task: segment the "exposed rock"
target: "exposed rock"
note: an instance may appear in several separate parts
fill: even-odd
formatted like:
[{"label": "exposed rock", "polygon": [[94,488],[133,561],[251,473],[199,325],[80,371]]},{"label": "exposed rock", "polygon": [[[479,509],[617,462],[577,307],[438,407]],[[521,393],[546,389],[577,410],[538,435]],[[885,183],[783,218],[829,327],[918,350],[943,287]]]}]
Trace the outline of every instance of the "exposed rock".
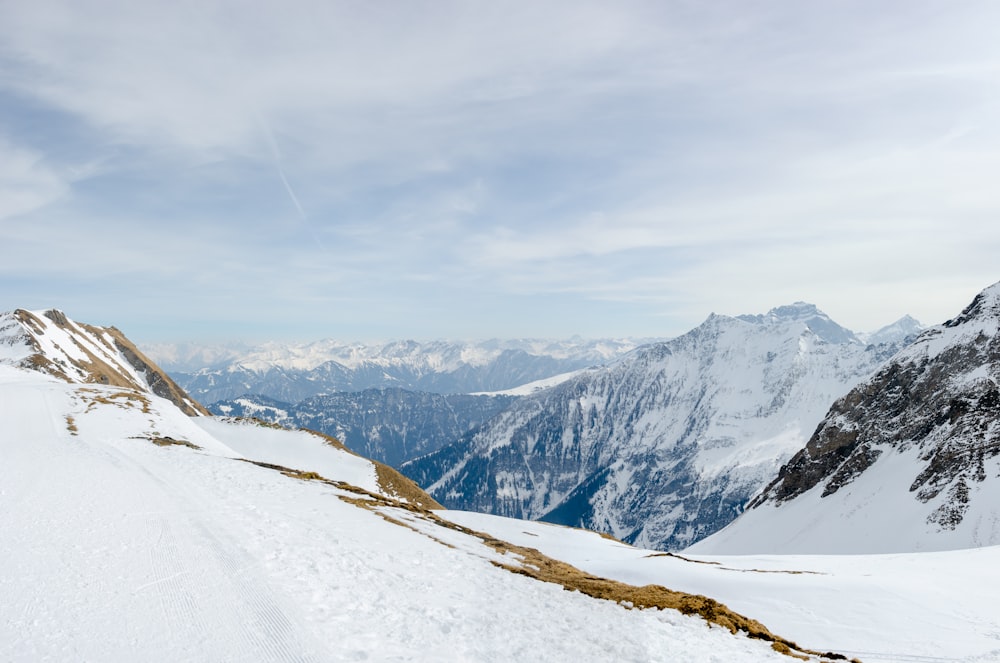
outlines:
[{"label": "exposed rock", "polygon": [[835,403],[805,447],[780,469],[779,475],[749,506],[756,507],[767,502],[780,503],[793,499],[822,484],[822,496],[829,496],[851,484],[858,476],[872,468],[884,451],[918,449],[921,463],[909,489],[915,499],[926,503],[945,495],[944,501],[928,516],[928,522],[953,530],[962,520],[969,504],[969,484],[986,480],[985,462],[1000,454],[1000,295],[1000,283],[978,294],[959,316],[921,334],[915,342],[870,378]]}]

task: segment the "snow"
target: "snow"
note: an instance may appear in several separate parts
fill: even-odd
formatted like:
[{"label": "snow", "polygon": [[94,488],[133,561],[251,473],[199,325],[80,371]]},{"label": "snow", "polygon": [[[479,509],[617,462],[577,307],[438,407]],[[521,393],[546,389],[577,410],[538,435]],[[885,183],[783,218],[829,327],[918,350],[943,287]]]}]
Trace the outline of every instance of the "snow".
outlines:
[{"label": "snow", "polygon": [[811,553],[839,554],[953,550],[995,544],[1000,540],[1000,524],[995,507],[1000,501],[1000,457],[986,460],[986,472],[991,481],[970,483],[969,512],[954,529],[943,529],[928,520],[927,515],[950,498],[945,490],[928,503],[919,502],[909,487],[925,465],[920,459],[921,449],[913,448],[902,451],[887,446],[871,468],[833,494],[821,498],[823,484],[777,506],[769,502],[748,510],[726,528],[688,548],[688,552],[704,554]]},{"label": "snow", "polygon": [[996,610],[995,596],[1000,583],[1000,546],[947,552],[878,555],[831,555],[685,556],[696,562],[611,541],[591,532],[470,512],[448,511],[441,515],[453,522],[559,558],[589,573],[637,585],[658,584],[673,589],[712,596],[738,612],[759,620],[774,632],[810,648],[841,653],[872,663],[904,661],[1000,661],[1000,611]]},{"label": "snow", "polygon": [[[95,328],[87,329],[72,320],[65,319],[64,326],[55,323],[47,314],[64,315],[55,308],[48,311],[27,311],[40,326],[40,330],[30,329],[17,320],[13,311],[0,314],[0,348],[0,362],[12,364],[37,352],[62,368],[70,379],[79,382],[91,381],[92,376],[88,367],[96,359],[102,361],[119,373],[121,377],[138,385],[148,385],[146,375],[138,371],[122,358],[115,347],[114,341],[103,330]],[[31,346],[29,338],[39,345],[37,350]]]},{"label": "snow", "polygon": [[528,395],[561,384],[589,371],[591,369],[583,369],[575,371],[571,371],[528,383],[514,388],[499,391],[485,392],[474,392],[469,395],[500,396],[498,395],[521,396]]},{"label": "snow", "polygon": [[[707,554],[806,553],[888,553],[953,550],[1000,544],[1000,458],[995,453],[998,423],[992,406],[963,415],[930,417],[930,411],[950,412],[948,402],[978,400],[995,388],[997,335],[1000,324],[1000,284],[984,291],[956,319],[925,331],[909,346],[898,352],[882,370],[874,383],[863,383],[850,399],[858,405],[826,420],[824,432],[813,441],[855,435],[870,455],[863,460],[862,469],[846,479],[838,478],[859,456],[830,463],[831,470],[809,490],[781,502],[770,492],[771,499],[744,513],[729,526],[687,550]],[[871,407],[865,394],[898,388],[913,407],[899,410],[897,400]],[[893,387],[887,376],[899,374],[916,376]],[[899,423],[919,422],[920,430]],[[808,454],[824,453],[809,446]],[[960,469],[948,468],[949,461]]]},{"label": "snow", "polygon": [[431,372],[450,372],[462,366],[485,366],[506,351],[519,350],[536,356],[547,356],[557,359],[587,358],[595,363],[603,363],[653,339],[607,339],[587,340],[575,338],[566,340],[526,339],[471,341],[428,341],[350,342],[328,339],[298,344],[266,343],[250,348],[242,347],[198,349],[168,344],[154,344],[146,348],[146,353],[170,370],[193,369],[224,362],[230,365],[231,370],[240,367],[256,372],[265,372],[273,367],[301,370],[313,370],[325,363],[332,361],[350,369],[355,369],[367,363],[386,366],[419,365]]},{"label": "snow", "polygon": [[[433,495],[452,507],[543,519],[584,484],[587,506],[570,505],[557,516],[565,522],[581,522],[649,547],[678,549],[735,517],[738,504],[768,484],[784,462],[801,449],[835,400],[880,366],[890,348],[869,348],[811,305],[801,303],[773,310],[769,315],[731,317],[713,314],[698,328],[669,342],[644,347],[602,368],[587,371],[556,387],[524,397],[486,423],[470,437],[468,454],[451,464],[416,461],[409,466]],[[814,327],[834,339],[848,339],[842,343],[825,342]]]},{"label": "snow", "polygon": [[[326,463],[322,472],[339,481],[353,478],[355,460],[294,434],[272,436],[263,429],[186,418],[168,402],[149,395],[147,404],[113,389],[68,384],[0,365],[0,597],[0,660],[304,661],[405,660],[419,661],[602,660],[631,661],[787,661],[766,646],[672,611],[630,610],[494,567],[496,554],[474,538],[443,529],[450,546],[337,498],[344,493],[331,485],[297,480],[233,458],[262,453],[284,464]],[[145,438],[154,434],[188,441],[201,447],[155,446]]]},{"label": "snow", "polygon": [[375,468],[371,461],[330,445],[322,438],[312,433],[269,428],[248,423],[233,423],[223,420],[201,417],[193,421],[201,428],[245,457],[294,469],[314,471],[327,478],[333,477],[369,491],[378,492]]}]

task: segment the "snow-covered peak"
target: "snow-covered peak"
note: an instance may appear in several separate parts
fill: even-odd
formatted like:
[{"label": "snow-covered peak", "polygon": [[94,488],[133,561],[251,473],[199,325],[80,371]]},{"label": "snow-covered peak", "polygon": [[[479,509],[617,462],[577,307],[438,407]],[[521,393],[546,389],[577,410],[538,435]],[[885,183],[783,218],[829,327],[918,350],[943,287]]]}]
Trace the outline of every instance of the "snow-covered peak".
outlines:
[{"label": "snow-covered peak", "polygon": [[901,341],[905,338],[918,335],[924,328],[922,324],[910,315],[904,315],[903,317],[891,324],[881,328],[876,331],[869,334],[858,335],[864,342],[877,345],[887,343],[895,343]]},{"label": "snow-covered peak", "polygon": [[23,369],[34,370],[70,383],[102,384],[128,389],[151,392],[171,400],[189,415],[208,414],[206,410],[193,400],[161,370],[147,358],[115,327],[98,327],[73,321],[61,311],[55,308],[41,311],[16,310],[0,314],[0,363]]},{"label": "snow-covered peak", "polygon": [[800,323],[826,342],[837,344],[860,342],[857,336],[851,331],[834,322],[829,316],[812,304],[800,301],[794,303],[773,308],[767,314],[759,315],[739,315],[739,319],[757,324],[777,324]]},{"label": "snow-covered peak", "polygon": [[459,341],[437,340],[429,341],[399,340],[384,342],[347,342],[329,338],[308,343],[296,344],[269,342],[251,348],[233,346],[200,352],[194,347],[166,344],[153,345],[148,348],[150,354],[169,370],[189,371],[221,363],[257,372],[264,372],[273,368],[311,371],[331,361],[353,371],[366,365],[395,367],[406,366],[420,367],[424,371],[449,372],[464,367],[480,367],[490,364],[506,353],[518,352],[562,360],[579,360],[596,364],[605,362],[645,343],[651,339],[583,339],[575,337],[567,340],[535,339],[492,339],[481,341]]}]

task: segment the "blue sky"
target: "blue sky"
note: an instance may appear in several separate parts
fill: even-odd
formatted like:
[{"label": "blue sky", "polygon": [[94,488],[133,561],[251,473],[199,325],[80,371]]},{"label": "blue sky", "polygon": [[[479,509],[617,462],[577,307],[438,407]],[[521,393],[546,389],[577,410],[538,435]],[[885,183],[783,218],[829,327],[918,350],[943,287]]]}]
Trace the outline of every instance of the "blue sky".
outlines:
[{"label": "blue sky", "polygon": [[476,338],[530,336],[673,336],[695,326],[710,313],[755,313],[798,300],[810,301],[853,330],[872,330],[909,313],[928,324],[954,316],[978,291],[999,279],[1000,147],[1000,4],[989,2],[422,2],[21,2],[0,0],[0,309],[59,307],[78,320],[117,326],[138,340]]}]

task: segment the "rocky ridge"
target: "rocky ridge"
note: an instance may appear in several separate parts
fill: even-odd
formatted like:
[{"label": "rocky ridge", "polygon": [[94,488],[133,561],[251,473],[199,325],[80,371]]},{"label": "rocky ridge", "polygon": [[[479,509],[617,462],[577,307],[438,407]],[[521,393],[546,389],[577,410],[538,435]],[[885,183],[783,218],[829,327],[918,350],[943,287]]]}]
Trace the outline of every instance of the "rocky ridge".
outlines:
[{"label": "rocky ridge", "polygon": [[1000,287],[999,283],[979,294],[957,317],[927,331],[877,373],[835,403],[806,446],[790,460],[751,506],[788,501],[822,484],[821,497],[835,494],[871,468],[887,449],[918,449],[921,465],[909,488],[914,498],[926,504],[941,496],[945,497],[927,517],[927,522],[952,530],[960,524],[969,504],[969,485],[987,480],[986,462],[1000,453]]},{"label": "rocky ridge", "polygon": [[207,410],[192,398],[115,327],[100,327],[71,321],[63,312],[56,309],[35,312],[22,309],[0,314],[0,362],[25,368],[31,368],[70,383],[93,383],[151,392],[171,401],[189,416],[209,414]]}]

